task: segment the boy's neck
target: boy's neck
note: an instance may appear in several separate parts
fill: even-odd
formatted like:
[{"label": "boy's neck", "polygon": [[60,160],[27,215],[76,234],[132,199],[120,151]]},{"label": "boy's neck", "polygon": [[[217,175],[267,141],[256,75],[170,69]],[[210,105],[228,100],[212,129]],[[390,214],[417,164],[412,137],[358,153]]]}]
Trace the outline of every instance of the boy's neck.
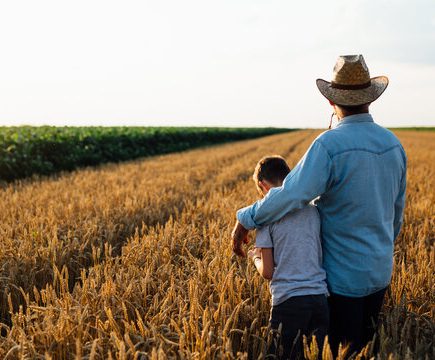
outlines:
[{"label": "boy's neck", "polygon": [[263,196],[267,196],[266,195],[269,191],[272,188],[282,186],[282,181],[278,184],[273,183],[266,180],[263,180],[260,182],[262,186]]}]

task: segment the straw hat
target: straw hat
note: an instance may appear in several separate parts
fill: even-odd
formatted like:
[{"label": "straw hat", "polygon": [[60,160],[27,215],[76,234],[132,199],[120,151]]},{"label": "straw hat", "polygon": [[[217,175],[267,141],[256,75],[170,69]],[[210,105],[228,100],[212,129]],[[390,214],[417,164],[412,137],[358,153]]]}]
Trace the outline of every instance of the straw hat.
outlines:
[{"label": "straw hat", "polygon": [[324,96],[329,100],[338,105],[349,106],[355,106],[373,102],[384,92],[389,82],[387,76],[381,76],[370,78],[369,71],[362,55],[345,55],[338,58],[333,71],[333,77],[331,82],[320,79],[316,80],[317,87]]}]

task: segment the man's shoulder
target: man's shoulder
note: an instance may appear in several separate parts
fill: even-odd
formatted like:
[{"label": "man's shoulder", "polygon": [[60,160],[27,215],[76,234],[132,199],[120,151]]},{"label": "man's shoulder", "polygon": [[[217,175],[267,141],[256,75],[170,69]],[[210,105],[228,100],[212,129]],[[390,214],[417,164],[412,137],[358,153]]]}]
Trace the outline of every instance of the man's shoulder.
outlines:
[{"label": "man's shoulder", "polygon": [[344,136],[334,129],[328,130],[323,132],[316,137],[312,144],[312,149],[317,149],[321,148],[323,152],[324,150],[331,158],[336,150],[342,142],[340,138]]},{"label": "man's shoulder", "polygon": [[321,145],[328,153],[332,157],[339,153],[349,150],[365,148],[382,151],[394,147],[398,147],[403,151],[404,151],[399,139],[397,137],[393,132],[373,122],[367,124],[364,128],[353,126],[341,126],[321,133],[313,142]]},{"label": "man's shoulder", "polygon": [[385,130],[390,138],[391,139],[391,143],[399,148],[401,152],[403,157],[406,159],[406,154],[402,144],[400,140],[391,130],[387,129],[385,129]]},{"label": "man's shoulder", "polygon": [[315,138],[314,143],[317,143],[324,147],[324,148],[328,150],[331,146],[333,146],[335,142],[341,138],[342,137],[347,135],[341,131],[337,128],[325,131],[320,134]]}]

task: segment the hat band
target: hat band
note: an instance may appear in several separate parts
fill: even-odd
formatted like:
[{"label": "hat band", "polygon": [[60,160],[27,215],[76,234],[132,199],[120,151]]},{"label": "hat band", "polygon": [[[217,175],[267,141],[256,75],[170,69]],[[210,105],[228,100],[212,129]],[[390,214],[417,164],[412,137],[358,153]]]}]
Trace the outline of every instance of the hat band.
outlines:
[{"label": "hat band", "polygon": [[335,83],[336,82],[331,82],[331,87],[336,89],[347,90],[355,90],[364,89],[370,87],[371,83],[371,81],[368,82],[363,84],[348,85]]}]

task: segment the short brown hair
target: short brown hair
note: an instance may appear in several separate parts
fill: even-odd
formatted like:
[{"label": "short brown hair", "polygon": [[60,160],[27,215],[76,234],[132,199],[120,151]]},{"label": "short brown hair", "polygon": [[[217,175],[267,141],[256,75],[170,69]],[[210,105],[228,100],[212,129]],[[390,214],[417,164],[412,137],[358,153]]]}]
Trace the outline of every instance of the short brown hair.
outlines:
[{"label": "short brown hair", "polygon": [[290,171],[290,169],[286,162],[284,158],[278,155],[274,155],[268,156],[262,158],[257,164],[253,176],[253,180],[260,191],[258,183],[261,181],[265,180],[276,186],[279,186],[288,174]]}]

